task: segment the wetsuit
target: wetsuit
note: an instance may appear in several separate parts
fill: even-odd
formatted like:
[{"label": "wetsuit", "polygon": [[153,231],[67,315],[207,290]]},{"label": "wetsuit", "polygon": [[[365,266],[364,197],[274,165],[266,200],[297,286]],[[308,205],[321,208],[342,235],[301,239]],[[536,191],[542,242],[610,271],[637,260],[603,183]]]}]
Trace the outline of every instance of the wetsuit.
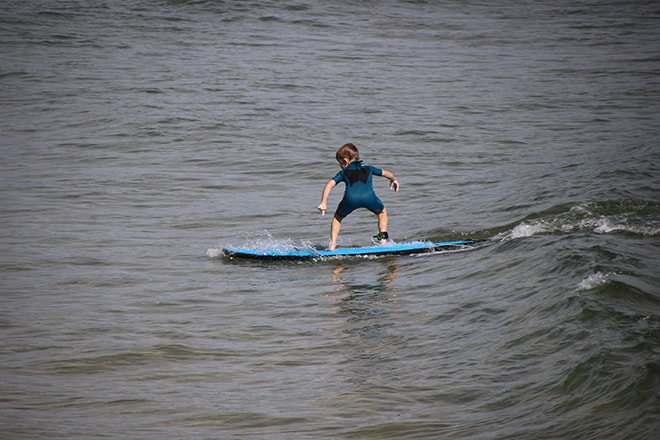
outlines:
[{"label": "wetsuit", "polygon": [[338,218],[342,219],[358,208],[366,208],[378,216],[384,209],[384,203],[377,197],[373,188],[372,179],[372,175],[382,176],[382,169],[364,164],[360,159],[352,162],[345,168],[336,174],[333,179],[337,184],[343,181],[346,185],[345,193],[335,213]]}]

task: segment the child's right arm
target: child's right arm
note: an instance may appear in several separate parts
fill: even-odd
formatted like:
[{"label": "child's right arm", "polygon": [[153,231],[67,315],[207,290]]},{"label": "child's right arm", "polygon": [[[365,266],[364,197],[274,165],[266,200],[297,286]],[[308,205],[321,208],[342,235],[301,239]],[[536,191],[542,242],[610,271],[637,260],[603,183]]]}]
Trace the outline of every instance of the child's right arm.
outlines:
[{"label": "child's right arm", "polygon": [[323,190],[321,202],[317,207],[317,208],[321,213],[323,216],[326,214],[327,208],[327,201],[330,193],[332,189],[336,186],[336,182],[332,179],[326,183],[326,184]]}]

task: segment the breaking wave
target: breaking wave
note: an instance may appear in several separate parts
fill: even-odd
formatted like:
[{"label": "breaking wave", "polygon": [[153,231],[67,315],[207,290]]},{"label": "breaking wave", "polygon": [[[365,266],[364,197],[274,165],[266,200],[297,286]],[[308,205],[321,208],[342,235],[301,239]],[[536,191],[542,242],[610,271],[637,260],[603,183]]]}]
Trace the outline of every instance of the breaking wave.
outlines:
[{"label": "breaking wave", "polygon": [[577,290],[582,291],[590,290],[603,285],[607,283],[610,279],[613,274],[609,273],[597,272],[587,277],[578,283]]},{"label": "breaking wave", "polygon": [[504,240],[509,239],[515,239],[545,234],[561,234],[579,231],[600,234],[623,233],[648,237],[660,237],[660,204],[644,201],[625,201],[618,201],[583,203],[563,210],[557,213],[557,207],[544,213],[532,214],[510,228],[498,234],[496,238]]}]

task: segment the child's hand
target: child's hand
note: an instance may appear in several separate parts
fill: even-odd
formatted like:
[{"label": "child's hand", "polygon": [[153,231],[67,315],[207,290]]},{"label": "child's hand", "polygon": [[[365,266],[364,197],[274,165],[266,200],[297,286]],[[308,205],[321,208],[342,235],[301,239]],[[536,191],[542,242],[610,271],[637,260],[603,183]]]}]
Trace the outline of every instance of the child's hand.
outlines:
[{"label": "child's hand", "polygon": [[322,203],[318,205],[317,210],[319,210],[323,217],[326,214],[327,208],[326,204],[324,203]]},{"label": "child's hand", "polygon": [[390,190],[392,190],[396,192],[398,192],[399,188],[399,183],[396,179],[392,181],[391,180],[390,186]]}]

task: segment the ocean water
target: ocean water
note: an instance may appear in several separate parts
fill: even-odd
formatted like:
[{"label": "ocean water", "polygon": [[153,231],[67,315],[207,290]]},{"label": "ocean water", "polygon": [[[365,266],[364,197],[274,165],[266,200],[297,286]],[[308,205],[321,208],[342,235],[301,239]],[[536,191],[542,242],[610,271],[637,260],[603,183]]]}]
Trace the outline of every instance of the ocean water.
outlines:
[{"label": "ocean water", "polygon": [[[4,0],[0,6],[0,435],[8,439],[178,438],[193,439],[576,439],[651,439],[660,438],[660,104],[660,6],[654,1],[199,1],[189,0],[89,1]],[[330,218],[315,211],[324,183],[337,172],[334,151],[345,142],[356,142],[365,162],[394,171],[402,186],[398,193],[389,192],[384,178],[375,187],[389,210],[391,236],[397,241],[479,239],[486,243],[474,250],[419,256],[291,262],[257,262],[223,259],[224,245],[275,246],[290,242],[327,243]],[[376,231],[376,219],[364,210],[345,219],[339,245],[365,246]],[[332,211],[341,197],[342,187],[334,189],[328,206]]]}]

